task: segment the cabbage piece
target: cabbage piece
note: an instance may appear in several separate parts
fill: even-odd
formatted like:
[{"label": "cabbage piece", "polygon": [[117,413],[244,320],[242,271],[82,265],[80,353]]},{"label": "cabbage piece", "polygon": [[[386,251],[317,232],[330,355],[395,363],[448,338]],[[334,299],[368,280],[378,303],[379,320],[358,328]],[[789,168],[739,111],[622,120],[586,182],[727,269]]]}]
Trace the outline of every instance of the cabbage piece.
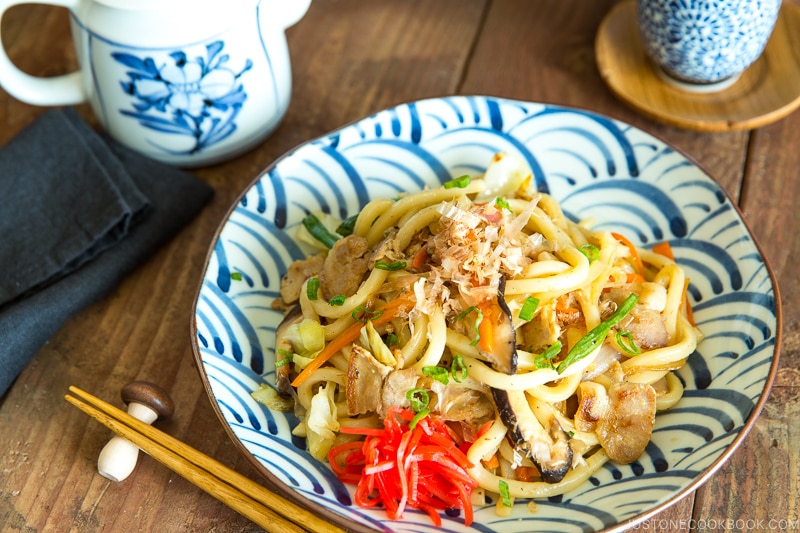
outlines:
[{"label": "cabbage piece", "polygon": [[296,371],[301,371],[311,363],[315,359],[312,357],[303,357],[298,354],[294,354],[292,359]]},{"label": "cabbage piece", "polygon": [[325,383],[312,398],[306,420],[308,449],[312,456],[318,460],[322,461],[326,460],[328,452],[334,443],[336,433],[340,428],[337,416],[337,408],[334,401],[335,383]]},{"label": "cabbage piece", "polygon": [[289,326],[286,331],[285,339],[291,343],[295,353],[303,357],[310,358],[323,349],[325,345],[325,331],[323,326],[315,320],[307,318],[296,324]]},{"label": "cabbage piece", "polygon": [[476,203],[487,202],[497,197],[512,197],[532,178],[532,172],[526,163],[519,158],[503,152],[495,155],[487,168],[483,178],[486,185],[485,189],[479,193],[475,200]]},{"label": "cabbage piece", "polygon": [[382,364],[395,368],[397,361],[390,349],[385,343],[371,321],[367,320],[365,327],[361,328],[361,334],[360,339],[363,346],[369,349],[376,359]]},{"label": "cabbage piece", "polygon": [[261,383],[257,389],[251,393],[253,399],[271,409],[272,409],[284,412],[289,412],[293,411],[295,402],[293,398],[289,398],[289,399],[281,397],[275,389],[266,384]]}]

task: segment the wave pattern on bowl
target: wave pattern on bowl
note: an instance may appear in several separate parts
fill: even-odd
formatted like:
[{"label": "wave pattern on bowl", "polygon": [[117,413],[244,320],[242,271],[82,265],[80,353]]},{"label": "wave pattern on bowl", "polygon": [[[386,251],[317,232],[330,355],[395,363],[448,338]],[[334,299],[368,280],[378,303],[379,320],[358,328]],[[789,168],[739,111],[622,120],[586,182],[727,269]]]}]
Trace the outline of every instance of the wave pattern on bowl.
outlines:
[{"label": "wave pattern on bowl", "polygon": [[[588,112],[554,106],[483,97],[452,97],[408,103],[379,113],[297,148],[260,176],[242,196],[224,224],[210,256],[196,304],[194,341],[202,372],[223,420],[260,468],[308,500],[337,513],[351,529],[385,531],[596,531],[627,521],[640,520],[717,467],[727,457],[767,387],[776,346],[777,320],[773,277],[738,214],[718,185],[685,157],[657,139],[629,125]],[[249,397],[262,380],[274,385],[274,336],[281,314],[270,307],[287,266],[308,252],[292,238],[305,213],[321,210],[342,217],[356,213],[368,200],[438,184],[460,175],[481,173],[493,154],[500,151],[513,153],[530,163],[538,189],[554,195],[572,219],[592,217],[599,228],[624,232],[645,247],[668,239],[679,262],[688,270],[695,320],[706,336],[679,375],[687,387],[685,396],[675,408],[658,416],[652,441],[639,461],[625,467],[609,463],[578,489],[566,495],[537,502],[538,510],[532,515],[525,502],[517,502],[510,518],[496,517],[492,506],[476,510],[474,525],[466,529],[460,516],[445,517],[443,528],[434,528],[426,515],[408,510],[403,521],[386,521],[384,510],[363,510],[352,505],[351,488],[340,483],[328,468],[306,454],[303,441],[290,435],[296,420],[292,414],[272,412]]]}]

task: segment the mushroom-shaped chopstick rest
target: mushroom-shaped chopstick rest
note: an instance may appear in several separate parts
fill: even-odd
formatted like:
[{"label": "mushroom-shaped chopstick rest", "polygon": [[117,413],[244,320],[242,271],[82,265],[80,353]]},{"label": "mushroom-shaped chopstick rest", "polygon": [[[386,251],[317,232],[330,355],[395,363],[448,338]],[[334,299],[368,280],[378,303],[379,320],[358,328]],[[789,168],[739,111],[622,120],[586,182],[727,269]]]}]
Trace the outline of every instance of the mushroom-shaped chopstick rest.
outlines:
[{"label": "mushroom-shaped chopstick rest", "polygon": [[[152,424],[157,419],[171,417],[174,411],[174,404],[168,393],[162,388],[152,383],[141,381],[135,381],[126,385],[121,392],[122,401],[128,405],[127,412],[134,417],[148,424]],[[119,436],[114,436],[104,447],[98,457],[98,470],[101,475],[113,481],[122,481],[128,477],[135,467],[138,459],[139,449],[129,441]]]}]

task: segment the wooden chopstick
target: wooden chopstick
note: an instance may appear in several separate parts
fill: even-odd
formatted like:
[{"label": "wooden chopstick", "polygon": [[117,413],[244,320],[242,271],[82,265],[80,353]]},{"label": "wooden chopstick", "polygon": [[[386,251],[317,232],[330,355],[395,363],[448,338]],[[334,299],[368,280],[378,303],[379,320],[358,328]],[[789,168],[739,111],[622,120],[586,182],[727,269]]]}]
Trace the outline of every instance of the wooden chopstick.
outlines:
[{"label": "wooden chopstick", "polygon": [[345,531],[292,502],[277,495],[261,485],[175,438],[135,418],[124,411],[72,385],[69,389],[74,396],[67,394],[65,399],[178,474],[271,533],[300,533],[307,530],[322,533],[341,533]]}]

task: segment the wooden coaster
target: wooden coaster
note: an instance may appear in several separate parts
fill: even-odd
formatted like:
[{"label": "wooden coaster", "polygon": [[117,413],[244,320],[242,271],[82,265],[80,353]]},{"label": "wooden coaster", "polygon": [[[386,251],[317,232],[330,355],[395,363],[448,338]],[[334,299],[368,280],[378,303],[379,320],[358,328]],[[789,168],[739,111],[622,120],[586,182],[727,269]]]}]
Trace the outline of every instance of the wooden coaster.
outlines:
[{"label": "wooden coaster", "polygon": [[717,92],[704,93],[685,91],[663,80],[657,68],[646,55],[638,30],[635,1],[626,1],[616,5],[601,23],[595,43],[596,58],[601,76],[618,97],[642,113],[654,119],[670,125],[693,130],[716,132],[753,129],[783,118],[800,106],[800,8],[790,3],[783,3],[775,28],[762,56],[730,86]]}]

